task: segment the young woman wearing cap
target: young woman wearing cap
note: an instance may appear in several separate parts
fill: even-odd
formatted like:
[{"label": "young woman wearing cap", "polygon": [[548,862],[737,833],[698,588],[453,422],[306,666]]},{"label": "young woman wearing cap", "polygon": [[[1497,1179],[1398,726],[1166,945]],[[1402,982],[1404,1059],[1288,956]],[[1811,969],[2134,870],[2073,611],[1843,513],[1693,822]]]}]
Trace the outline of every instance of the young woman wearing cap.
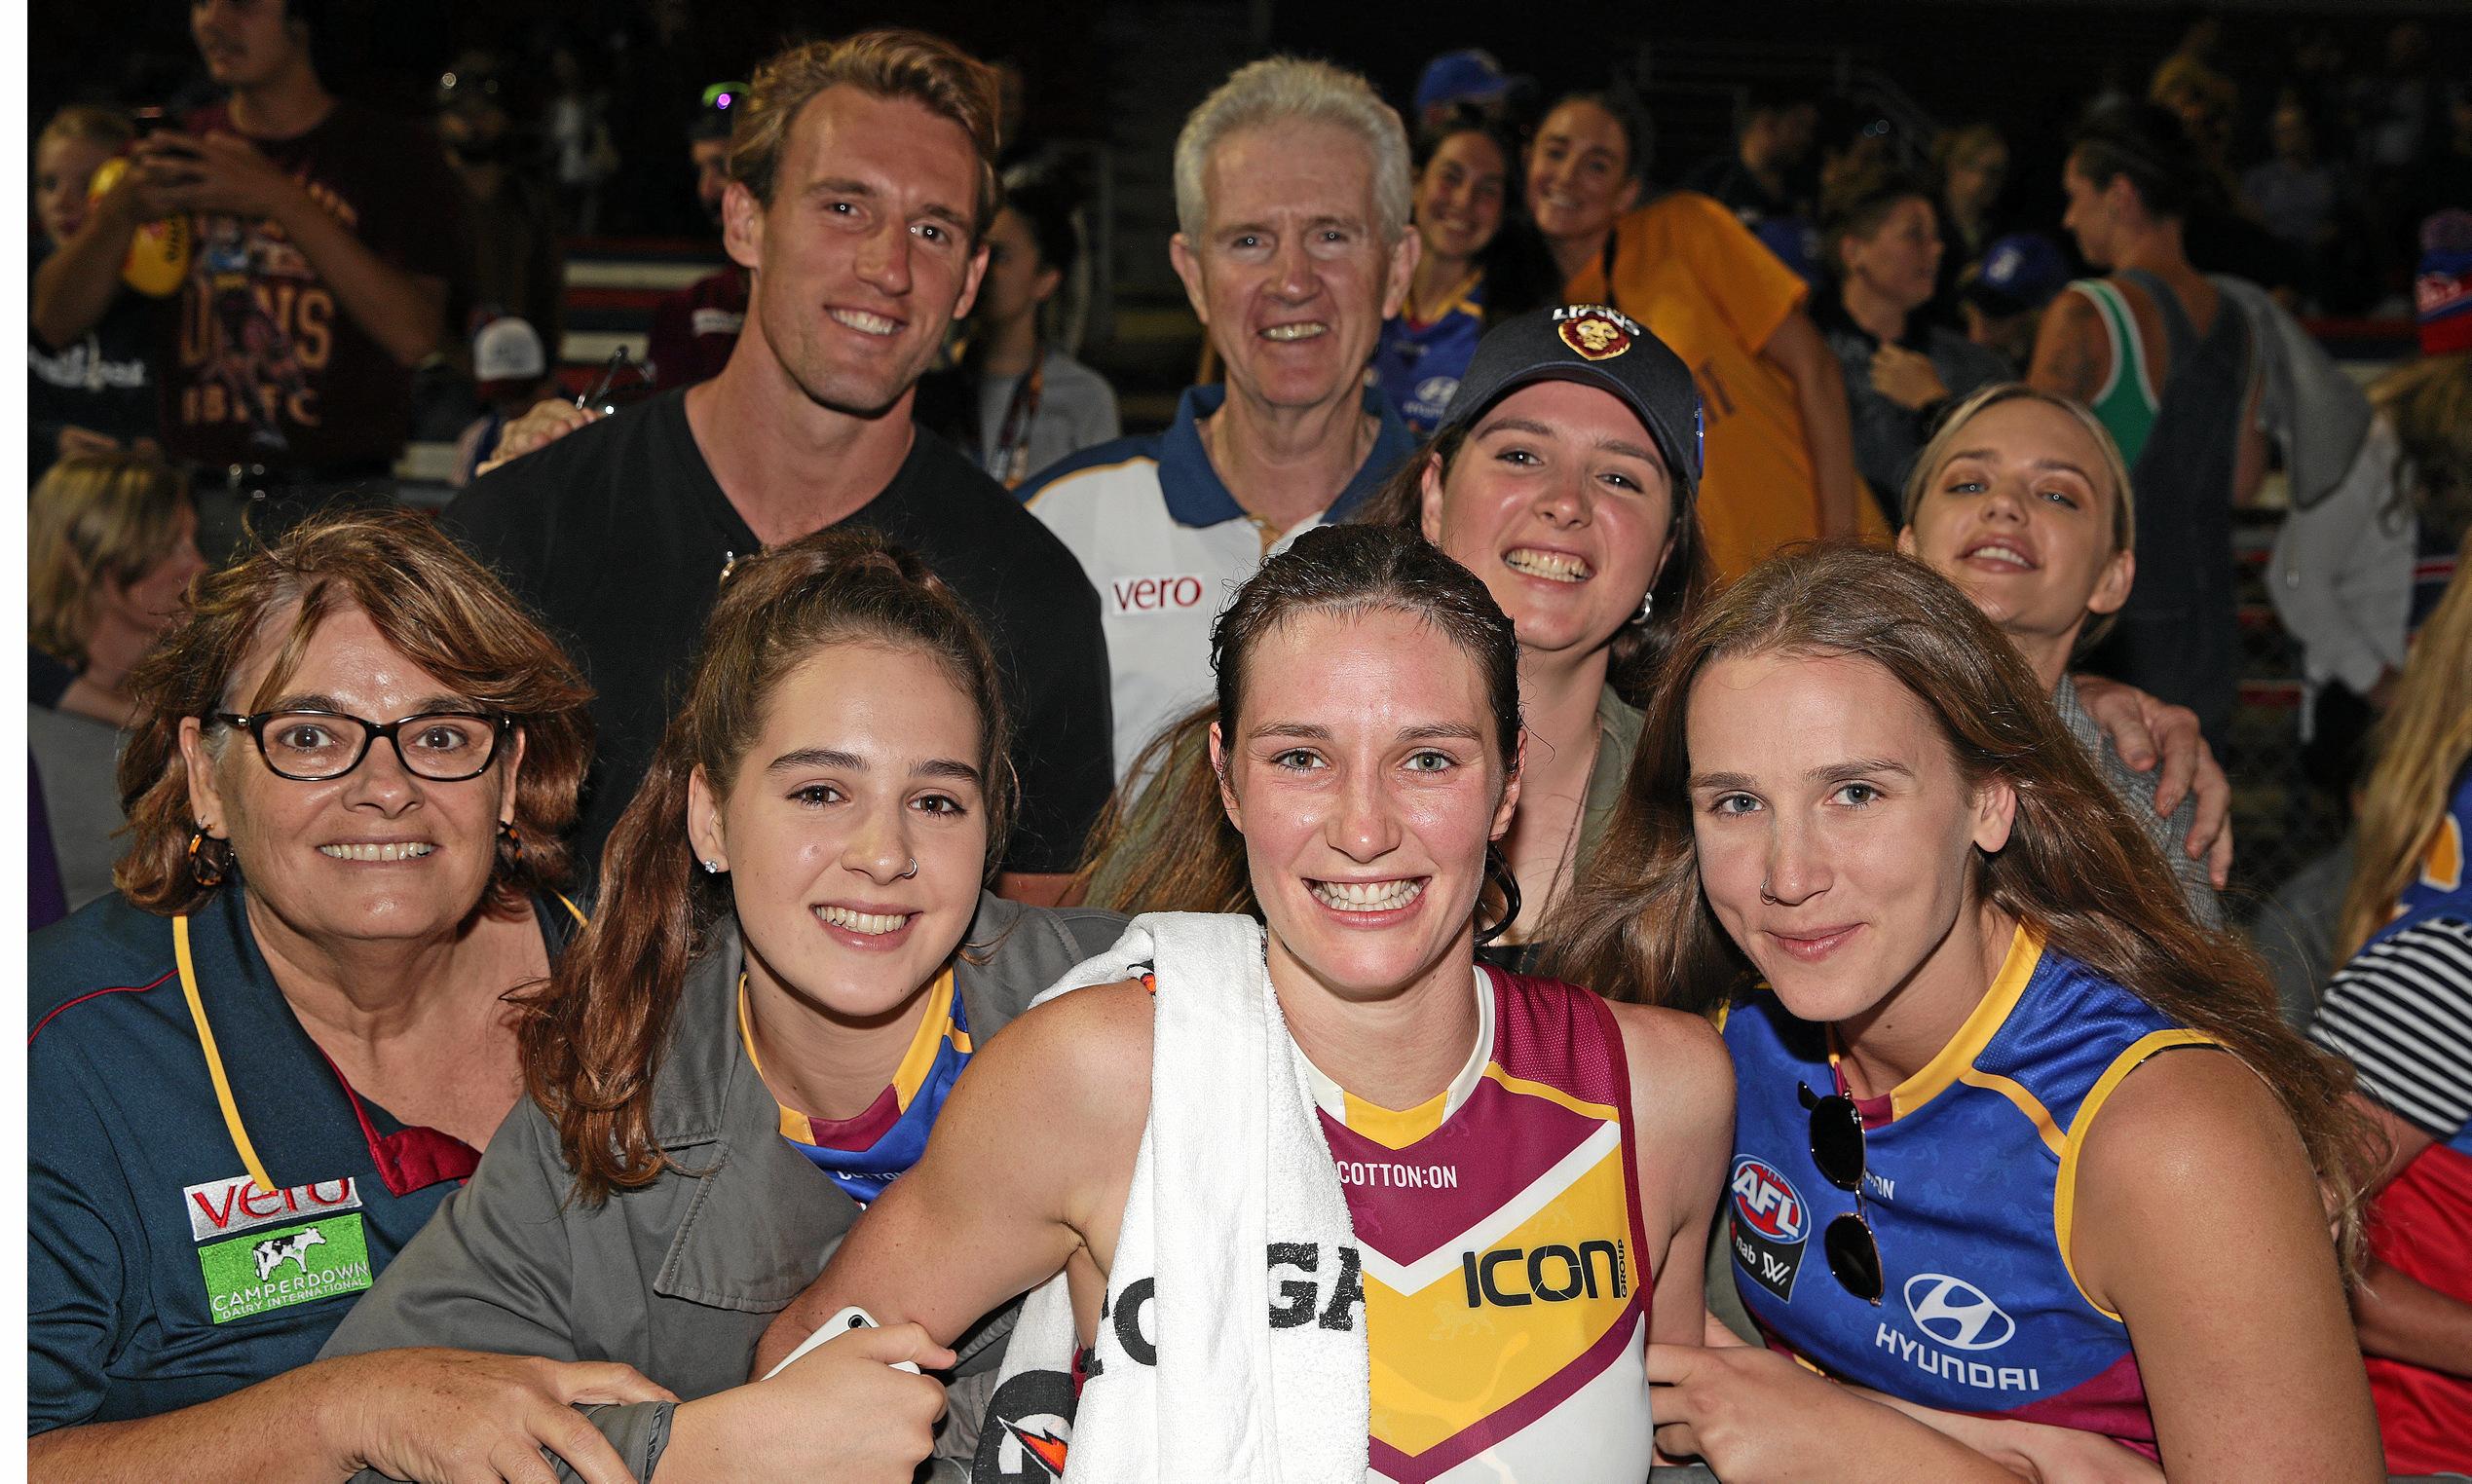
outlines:
[{"label": "young woman wearing cap", "polygon": [[[1704,1458],[1731,1484],[1845,1474],[1856,1458],[1877,1477],[2010,1478],[1973,1443],[1986,1421],[2056,1423],[2157,1459],[2175,1478],[2381,1479],[2375,1421],[2345,1302],[2339,1252],[2355,1249],[2359,1119],[2345,1108],[2341,1069],[2281,1025],[2262,964],[2239,941],[2193,922],[2158,856],[2062,728],[2036,676],[1963,592],[1920,564],[1889,553],[1839,546],[1775,558],[1712,603],[1680,640],[1653,697],[1627,797],[1593,878],[1572,902],[1560,967],[1652,1003],[1720,1011],[1739,1081],[1728,1233],[1738,1280],[1771,1348],[1650,1349],[1660,1448]],[[1928,1429],[1901,1408],[1940,1409]]]},{"label": "young woman wearing cap", "polygon": [[[1436,436],[1368,501],[1358,520],[1419,534],[1476,573],[1517,628],[1528,749],[1521,806],[1502,846],[1518,897],[1494,914],[1509,919],[1490,957],[1510,968],[1528,962],[1544,912],[1586,865],[1612,813],[1640,721],[1629,699],[1643,692],[1668,631],[1685,616],[1706,581],[1696,517],[1698,398],[1685,366],[1633,320],[1598,307],[1538,311],[1498,324],[1480,344]],[[1238,837],[1217,808],[1205,739],[1217,710],[1207,706],[1163,733],[1133,770],[1150,781],[1104,826],[1090,879],[1091,901],[1127,909],[1255,911]]]},{"label": "young woman wearing cap", "polygon": [[[1113,954],[1143,954],[1031,1011],[988,1048],[950,1102],[920,1166],[885,1195],[768,1337],[763,1362],[847,1303],[949,1336],[1011,1294],[1065,1274],[1073,1302],[1026,1306],[1014,1350],[1060,1330],[1042,1432],[1070,1426],[1078,1478],[1429,1478],[1453,1465],[1488,1476],[1637,1483],[1650,1465],[1642,1339],[1698,1336],[1701,1241],[1716,1200],[1731,1093],[1722,1056],[1707,1026],[1687,1016],[1608,1005],[1583,988],[1479,968],[1472,953],[1488,840],[1507,830],[1520,792],[1518,652],[1511,622],[1470,572],[1405,532],[1345,525],[1308,532],[1248,580],[1214,629],[1221,722],[1210,734],[1222,807],[1242,833],[1252,888],[1267,922],[1157,914],[1137,919]],[[1268,1236],[1269,1282],[1196,1268],[1170,1195]],[[1122,1428],[1145,1389],[1157,1392],[1156,1428]],[[1194,1036],[1202,1007],[1255,1035]],[[981,1457],[1012,1445],[1010,1414],[989,1421]],[[1172,1397],[1219,1396],[1208,1417],[1169,1410]],[[1282,1380],[1302,1369],[1328,1390],[1295,1397]],[[1251,1141],[1287,1113],[1297,1142]],[[1195,1329],[1191,1314],[1223,1304],[1225,1325]],[[1260,1354],[1259,1388],[1225,1385]],[[1096,1355],[1062,1375],[1075,1342]],[[1223,957],[1176,946],[1226,943]],[[1152,1467],[1120,1464],[1151,1446]]]}]

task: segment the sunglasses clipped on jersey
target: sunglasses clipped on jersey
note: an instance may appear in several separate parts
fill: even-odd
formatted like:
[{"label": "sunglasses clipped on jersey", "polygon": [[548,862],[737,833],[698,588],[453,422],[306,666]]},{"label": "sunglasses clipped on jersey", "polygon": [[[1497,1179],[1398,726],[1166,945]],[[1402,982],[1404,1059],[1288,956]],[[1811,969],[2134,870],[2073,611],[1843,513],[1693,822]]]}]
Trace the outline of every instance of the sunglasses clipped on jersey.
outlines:
[{"label": "sunglasses clipped on jersey", "polygon": [[1832,1185],[1854,1196],[1855,1209],[1832,1218],[1823,1232],[1823,1251],[1831,1274],[1848,1292],[1873,1306],[1881,1304],[1885,1283],[1876,1239],[1864,1213],[1861,1188],[1867,1166],[1862,1117],[1854,1100],[1841,1094],[1817,1094],[1806,1084],[1797,1084],[1800,1100],[1810,1114],[1809,1136],[1814,1165]]}]

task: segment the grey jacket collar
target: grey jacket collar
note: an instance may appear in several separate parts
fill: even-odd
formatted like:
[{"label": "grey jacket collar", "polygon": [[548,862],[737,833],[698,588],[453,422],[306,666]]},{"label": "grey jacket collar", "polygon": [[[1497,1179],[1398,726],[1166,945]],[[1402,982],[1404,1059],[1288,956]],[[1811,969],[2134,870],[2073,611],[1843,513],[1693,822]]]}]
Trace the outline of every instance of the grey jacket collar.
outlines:
[{"label": "grey jacket collar", "polygon": [[[857,1204],[779,1135],[779,1106],[749,1058],[738,1024],[736,992],[743,948],[734,917],[713,923],[683,985],[668,1054],[656,1073],[652,1125],[653,1138],[677,1161],[676,1177],[697,1183],[653,1283],[657,1293],[718,1308],[764,1313],[777,1311],[807,1285],[860,1211]],[[983,893],[955,971],[955,983],[976,1037],[988,1036],[1012,1018],[1029,996],[970,959],[983,958],[1018,925],[1023,908]],[[973,1353],[1002,1331],[974,1332],[963,1348]]]},{"label": "grey jacket collar", "polygon": [[[700,952],[689,968],[674,1019],[670,1046],[656,1074],[651,1134],[661,1147],[674,1152],[714,1141],[732,1129],[778,1126],[777,1105],[745,1053],[737,1019],[735,991],[744,956],[735,917],[724,916],[706,928]],[[982,1041],[1015,1013],[980,962],[1015,928],[1025,909],[983,891],[955,969],[955,983],[975,1038]]]}]

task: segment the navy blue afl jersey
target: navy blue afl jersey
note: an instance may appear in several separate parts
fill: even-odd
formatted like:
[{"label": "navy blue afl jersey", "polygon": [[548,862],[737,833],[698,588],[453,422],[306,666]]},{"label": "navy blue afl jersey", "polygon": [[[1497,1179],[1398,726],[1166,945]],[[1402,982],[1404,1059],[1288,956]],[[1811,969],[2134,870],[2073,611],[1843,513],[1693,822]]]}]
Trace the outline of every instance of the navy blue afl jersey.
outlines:
[{"label": "navy blue afl jersey", "polygon": [[1367,377],[1419,437],[1430,436],[1449,405],[1486,326],[1485,286],[1480,276],[1462,287],[1429,320],[1411,320],[1405,310],[1383,323]]},{"label": "navy blue afl jersey", "polygon": [[2153,1455],[2154,1432],[2125,1325],[2082,1291],[2068,1258],[2079,1154],[2104,1102],[2130,1070],[2165,1048],[2211,1043],[2020,928],[1983,1002],[1931,1062],[1883,1097],[1859,1100],[1867,1160],[1860,1204],[1878,1245],[1885,1288],[1877,1305],[1853,1296],[1829,1272],[1820,1234],[1857,1202],[1821,1175],[1811,1154],[1810,1112],[1799,1089],[1842,1093],[1825,1027],[1794,1019],[1766,987],[1733,1005],[1723,1031],[1738,1071],[1738,1125],[1730,1183],[1730,1240],[1741,1295],[1771,1345],[1833,1375],[1929,1407],[2057,1425],[2106,1434]]}]

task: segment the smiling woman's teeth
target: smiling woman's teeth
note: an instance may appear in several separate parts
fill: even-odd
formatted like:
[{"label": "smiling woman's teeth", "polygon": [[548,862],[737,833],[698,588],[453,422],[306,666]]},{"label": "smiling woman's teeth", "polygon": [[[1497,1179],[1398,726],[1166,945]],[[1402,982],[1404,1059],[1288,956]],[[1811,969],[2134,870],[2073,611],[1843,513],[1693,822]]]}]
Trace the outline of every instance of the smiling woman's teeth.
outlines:
[{"label": "smiling woman's teeth", "polygon": [[1319,337],[1327,332],[1327,326],[1318,321],[1271,326],[1261,331],[1262,337],[1277,342],[1291,342]]},{"label": "smiling woman's teeth", "polygon": [[434,850],[434,845],[427,842],[408,842],[399,844],[330,844],[318,846],[320,853],[335,859],[359,862],[390,862],[426,856]]},{"label": "smiling woman's teeth", "polygon": [[892,932],[908,924],[913,914],[880,914],[859,912],[844,908],[828,906],[814,909],[815,914],[827,924],[864,935],[874,936]]},{"label": "smiling woman's teeth", "polygon": [[1577,582],[1585,580],[1591,575],[1591,569],[1585,561],[1574,556],[1526,548],[1517,548],[1504,556],[1505,564],[1526,575],[1563,582]]},{"label": "smiling woman's teeth", "polygon": [[1971,557],[1997,559],[2023,568],[2031,568],[2034,564],[2014,548],[2004,544],[1990,544],[1975,548],[1966,554]]},{"label": "smiling woman's teeth", "polygon": [[1423,878],[1369,883],[1314,881],[1309,884],[1313,894],[1326,905],[1342,911],[1370,912],[1394,909],[1406,906],[1420,895],[1426,883]]}]

